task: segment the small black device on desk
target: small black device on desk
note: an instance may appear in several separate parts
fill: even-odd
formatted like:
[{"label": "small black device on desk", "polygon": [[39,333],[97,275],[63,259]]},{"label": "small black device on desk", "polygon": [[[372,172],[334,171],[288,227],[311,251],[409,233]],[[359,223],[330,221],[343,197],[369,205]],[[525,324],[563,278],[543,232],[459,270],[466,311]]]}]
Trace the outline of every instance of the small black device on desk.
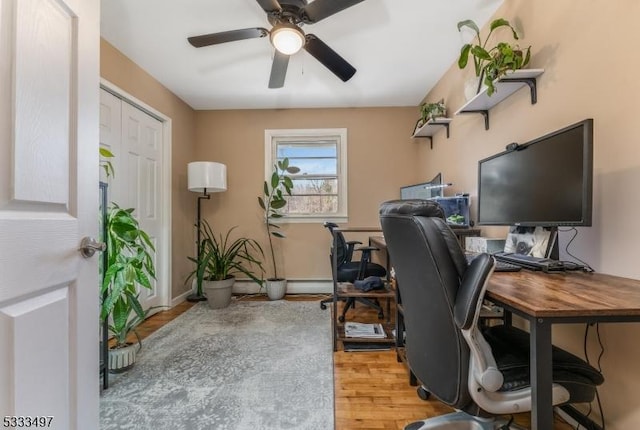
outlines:
[{"label": "small black device on desk", "polygon": [[496,260],[523,266],[521,267],[532,270],[541,270],[547,272],[570,270],[577,270],[583,267],[574,263],[566,264],[561,261],[513,253],[501,252],[494,254]]}]

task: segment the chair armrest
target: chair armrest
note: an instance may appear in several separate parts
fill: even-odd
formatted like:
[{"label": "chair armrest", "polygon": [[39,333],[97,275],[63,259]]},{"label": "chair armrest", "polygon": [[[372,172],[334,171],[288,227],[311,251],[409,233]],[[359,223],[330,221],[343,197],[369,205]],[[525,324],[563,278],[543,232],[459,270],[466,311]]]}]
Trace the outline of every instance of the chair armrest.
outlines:
[{"label": "chair armrest", "polygon": [[479,317],[485,292],[487,280],[493,271],[495,262],[492,256],[488,254],[481,254],[473,260],[465,272],[460,286],[454,309],[454,315],[456,323],[460,329],[469,329],[472,325],[476,325]]},{"label": "chair armrest", "polygon": [[365,275],[368,263],[371,261],[371,252],[379,250],[379,248],[371,246],[363,246],[355,249],[355,251],[359,251],[362,253],[361,255],[358,275],[358,279],[361,279]]},{"label": "chair armrest", "polygon": [[491,392],[495,392],[502,386],[503,376],[498,368],[490,347],[478,329],[478,321],[488,281],[494,267],[494,258],[487,254],[483,254],[475,258],[464,274],[454,308],[454,318],[464,337],[470,349],[472,362],[470,372],[480,386]]},{"label": "chair armrest", "polygon": [[345,254],[345,261],[350,262],[351,262],[353,258],[353,254],[355,247],[355,245],[363,243],[359,241],[346,241],[345,243],[346,247]]}]

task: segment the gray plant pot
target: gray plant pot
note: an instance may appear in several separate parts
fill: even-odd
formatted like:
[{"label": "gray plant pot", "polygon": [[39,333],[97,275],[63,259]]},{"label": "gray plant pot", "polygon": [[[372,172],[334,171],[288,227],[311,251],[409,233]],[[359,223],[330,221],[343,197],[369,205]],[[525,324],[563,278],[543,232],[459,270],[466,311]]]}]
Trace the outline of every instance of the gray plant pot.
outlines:
[{"label": "gray plant pot", "polygon": [[232,295],[232,288],[236,278],[232,277],[221,281],[203,281],[203,291],[207,298],[210,309],[218,309],[227,307],[230,304]]},{"label": "gray plant pot", "polygon": [[108,353],[109,367],[109,371],[112,373],[120,373],[129,370],[134,366],[136,359],[136,355],[142,346],[138,344],[128,344],[127,346],[115,349],[109,349]]},{"label": "gray plant pot", "polygon": [[270,300],[280,300],[285,296],[287,283],[286,279],[266,279],[266,288],[267,294]]}]

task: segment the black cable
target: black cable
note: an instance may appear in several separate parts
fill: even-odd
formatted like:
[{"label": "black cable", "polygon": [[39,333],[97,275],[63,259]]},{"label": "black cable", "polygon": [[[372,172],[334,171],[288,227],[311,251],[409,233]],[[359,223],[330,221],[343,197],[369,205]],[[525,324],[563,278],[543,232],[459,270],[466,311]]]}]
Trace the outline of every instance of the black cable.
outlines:
[{"label": "black cable", "polygon": [[[597,339],[600,350],[597,361],[597,368],[600,373],[602,373],[601,361],[605,351],[604,346],[601,339],[599,328],[599,323],[595,323]],[[595,389],[596,400],[601,418],[601,426],[602,430],[605,430],[605,420],[603,412],[602,405],[597,387]],[[585,332],[583,342],[583,349],[586,363],[590,364],[589,357],[587,351],[587,340],[589,331],[591,324],[586,324],[585,328]],[[586,417],[589,417],[592,412],[592,405],[593,404],[589,403],[589,408]],[[580,430],[580,424],[577,425],[576,430]]]},{"label": "black cable", "polygon": [[570,239],[565,246],[565,253],[577,261],[584,266],[584,270],[588,272],[595,272],[595,270],[587,263],[574,255],[569,251],[569,247],[578,234],[578,230],[574,227],[566,229],[558,229],[559,232],[574,232],[573,236]]},{"label": "black cable", "polygon": [[[601,338],[599,328],[599,323],[596,323],[597,340],[600,348],[600,352],[598,357],[597,364],[599,372],[602,373],[601,362],[605,350]],[[600,415],[601,417],[602,430],[605,430],[605,419],[599,394],[597,387],[596,386],[595,392]]]},{"label": "black cable", "polygon": [[601,360],[604,353],[604,347],[601,340],[599,329],[599,323],[596,323],[596,328],[597,338],[600,349],[600,353],[598,357],[597,364],[599,372],[602,373]]}]

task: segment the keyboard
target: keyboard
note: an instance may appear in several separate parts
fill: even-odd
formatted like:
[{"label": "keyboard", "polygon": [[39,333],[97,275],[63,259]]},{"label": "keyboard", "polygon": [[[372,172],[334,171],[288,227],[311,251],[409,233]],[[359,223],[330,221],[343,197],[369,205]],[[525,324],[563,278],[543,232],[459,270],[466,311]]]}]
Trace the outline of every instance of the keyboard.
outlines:
[{"label": "keyboard", "polygon": [[[495,261],[494,272],[514,272],[519,271],[523,268],[519,265],[515,264],[504,261],[496,260]],[[468,263],[470,264],[473,259],[480,254],[470,253],[464,253]]]},{"label": "keyboard", "polygon": [[518,265],[531,270],[542,270],[547,272],[552,271],[559,271],[566,270],[562,262],[545,258],[540,258],[526,255],[502,252],[494,254],[495,260]]},{"label": "keyboard", "polygon": [[496,260],[496,263],[494,268],[494,272],[512,272],[519,271],[523,268],[522,267],[518,265],[504,261]]}]

